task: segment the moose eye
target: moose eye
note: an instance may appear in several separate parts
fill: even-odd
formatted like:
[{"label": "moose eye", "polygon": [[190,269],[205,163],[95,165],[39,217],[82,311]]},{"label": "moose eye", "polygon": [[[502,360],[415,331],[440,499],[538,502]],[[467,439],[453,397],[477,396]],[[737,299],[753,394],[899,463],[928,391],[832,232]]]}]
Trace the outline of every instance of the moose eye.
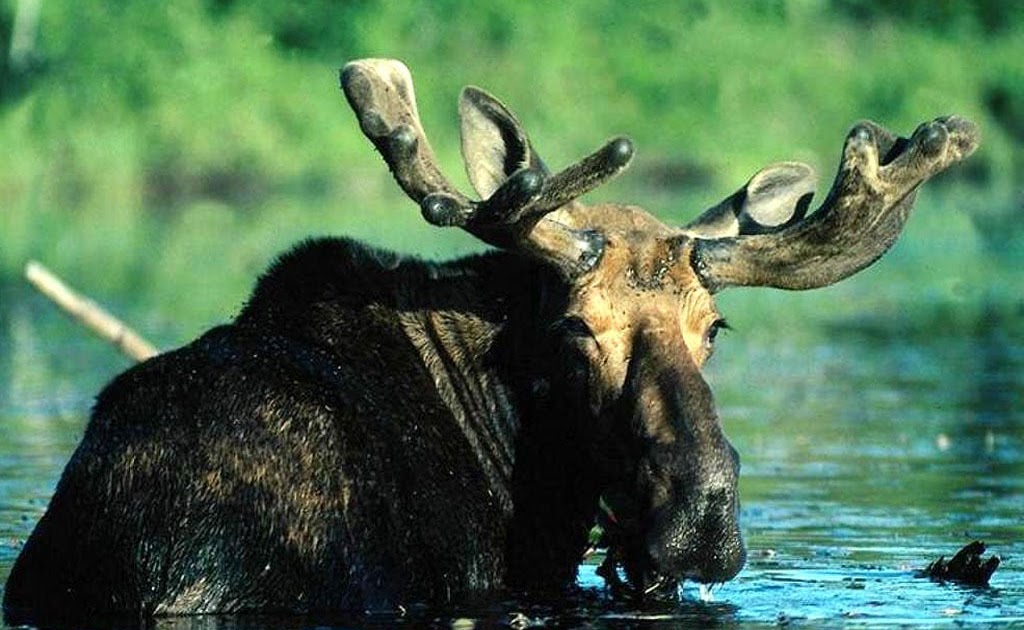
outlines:
[{"label": "moose eye", "polygon": [[731,328],[725,319],[718,319],[712,323],[707,332],[705,338],[705,346],[710,349],[713,346],[718,335],[721,330],[727,330]]},{"label": "moose eye", "polygon": [[581,318],[577,316],[567,316],[556,323],[554,328],[563,334],[570,337],[594,338],[593,332],[587,323]]}]

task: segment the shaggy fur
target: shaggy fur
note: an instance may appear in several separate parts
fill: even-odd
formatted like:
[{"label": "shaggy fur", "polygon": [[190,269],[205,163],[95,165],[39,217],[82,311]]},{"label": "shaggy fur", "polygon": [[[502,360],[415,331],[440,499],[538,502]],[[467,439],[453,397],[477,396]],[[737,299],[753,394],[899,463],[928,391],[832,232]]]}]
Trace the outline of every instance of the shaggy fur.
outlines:
[{"label": "shaggy fur", "polygon": [[558,365],[544,351],[545,314],[555,313],[563,291],[555,277],[517,257],[496,254],[431,265],[339,239],[310,241],[282,257],[259,282],[248,304],[232,324],[213,329],[188,346],[154,358],[121,374],[100,394],[82,443],[68,464],[48,510],[24,548],[6,586],[5,608],[16,621],[20,612],[149,614],[255,610],[301,611],[386,608],[413,601],[444,601],[503,586],[565,585],[573,577],[596,500],[596,482],[587,475],[588,462],[557,445],[580,439],[578,422],[536,423],[537,414],[572,419],[567,402],[535,392],[540,367]]}]

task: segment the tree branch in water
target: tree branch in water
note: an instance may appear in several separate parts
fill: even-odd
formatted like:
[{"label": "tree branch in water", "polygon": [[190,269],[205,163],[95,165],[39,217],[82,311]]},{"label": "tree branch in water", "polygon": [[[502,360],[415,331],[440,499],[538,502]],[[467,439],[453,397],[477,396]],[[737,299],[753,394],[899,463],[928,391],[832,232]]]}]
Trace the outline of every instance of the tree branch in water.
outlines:
[{"label": "tree branch in water", "polygon": [[49,298],[64,311],[95,334],[115,346],[128,357],[140,362],[159,354],[157,349],[126,324],[89,299],[71,289],[63,281],[41,264],[35,261],[29,261],[25,268],[25,277],[34,287]]}]

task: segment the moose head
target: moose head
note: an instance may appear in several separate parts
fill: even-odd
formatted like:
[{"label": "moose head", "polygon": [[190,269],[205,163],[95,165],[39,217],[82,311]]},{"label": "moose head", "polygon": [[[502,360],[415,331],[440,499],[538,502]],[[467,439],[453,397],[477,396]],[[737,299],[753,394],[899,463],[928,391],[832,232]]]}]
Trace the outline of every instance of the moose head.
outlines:
[{"label": "moose head", "polygon": [[745,553],[738,521],[739,456],[723,432],[710,389],[700,373],[725,322],[715,306],[714,294],[727,288],[741,286],[805,290],[831,285],[869,266],[891,247],[907,220],[918,186],[927,178],[972,153],[977,143],[975,126],[959,117],[946,117],[921,125],[909,139],[897,138],[873,122],[858,123],[846,138],[836,179],[824,202],[812,214],[807,212],[817,180],[812,167],[791,161],[764,168],[738,191],[685,226],[669,226],[636,206],[613,204],[585,205],[577,199],[622,171],[634,156],[632,143],[617,137],[574,165],[552,174],[513,114],[495,98],[478,88],[466,87],[460,101],[462,149],[469,179],[481,200],[467,198],[444,178],[420,123],[410,73],[399,61],[371,59],[349,63],[341,73],[342,86],[363,131],[383,156],[398,183],[432,225],[460,227],[486,243],[527,257],[550,269],[559,284],[559,308],[545,322],[550,364],[535,375],[536,396],[558,396],[565,401],[560,407],[590,427],[589,461],[598,475],[593,489],[615,518],[606,525],[612,563],[621,563],[632,587],[646,592],[685,578],[713,584],[731,579],[744,565]]}]

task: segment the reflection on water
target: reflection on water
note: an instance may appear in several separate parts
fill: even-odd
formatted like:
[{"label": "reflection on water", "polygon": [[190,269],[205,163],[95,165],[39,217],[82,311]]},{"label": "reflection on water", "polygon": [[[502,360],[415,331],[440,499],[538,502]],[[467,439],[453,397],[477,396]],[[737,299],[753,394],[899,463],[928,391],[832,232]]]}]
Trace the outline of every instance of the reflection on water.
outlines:
[{"label": "reflection on water", "polygon": [[[1024,339],[1019,314],[984,308],[966,321],[937,309],[932,317],[836,320],[796,339],[730,338],[710,370],[726,431],[742,455],[742,521],[750,552],[749,564],[737,579],[714,590],[715,602],[700,601],[695,586],[684,587],[682,603],[636,607],[606,599],[592,564],[580,568],[580,593],[551,601],[510,599],[442,611],[410,610],[404,614],[352,618],[284,619],[261,617],[160,620],[157,626],[209,628],[395,626],[425,623],[452,628],[553,626],[632,627],[741,627],[765,624],[815,627],[821,624],[884,626],[897,623],[919,626],[1024,622]],[[4,580],[20,546],[41,513],[62,467],[80,435],[89,398],[105,378],[121,367],[104,347],[84,349],[61,337],[62,321],[39,320],[9,309],[0,356],[0,580]],[[914,578],[912,573],[940,555],[949,556],[972,538],[985,540],[1005,560],[988,588],[967,588]]]}]

